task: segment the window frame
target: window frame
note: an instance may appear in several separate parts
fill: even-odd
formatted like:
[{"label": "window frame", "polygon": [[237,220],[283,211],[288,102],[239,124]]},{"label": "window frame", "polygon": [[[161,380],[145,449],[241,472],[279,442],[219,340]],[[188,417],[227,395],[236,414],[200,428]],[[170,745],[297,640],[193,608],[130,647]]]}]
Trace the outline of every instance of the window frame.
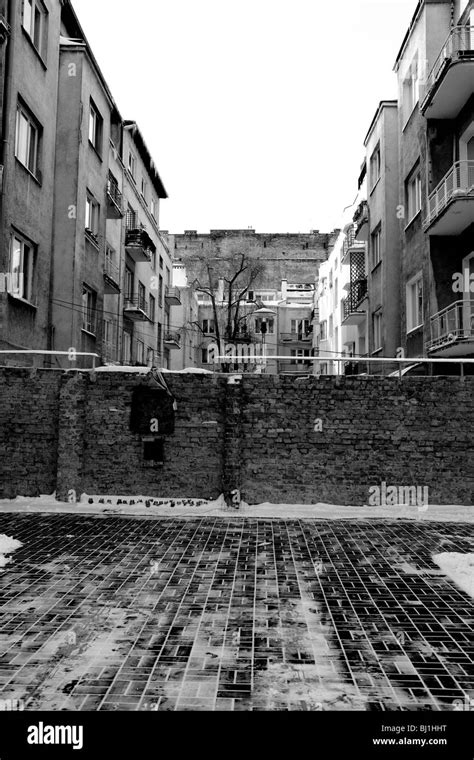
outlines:
[{"label": "window frame", "polygon": [[[381,175],[381,169],[382,165],[381,158],[381,146],[379,141],[376,146],[372,152],[369,162],[370,182],[370,192],[372,192],[380,179]],[[374,176],[374,159],[377,158],[377,174],[378,175]]]},{"label": "window frame", "polygon": [[[407,212],[407,227],[422,210],[422,191],[421,168],[419,162],[417,163],[405,180],[405,200]],[[414,185],[414,193],[412,189]]]},{"label": "window frame", "polygon": [[[382,320],[383,318],[382,313],[382,309],[379,309],[372,314],[373,341],[374,348],[373,353],[380,351],[383,347],[383,339]],[[376,336],[378,340],[378,345],[376,345]]]},{"label": "window frame", "polygon": [[131,149],[129,150],[128,157],[128,171],[134,182],[136,183],[136,178],[137,160],[136,156]]},{"label": "window frame", "polygon": [[[30,240],[15,230],[11,234],[10,240],[9,263],[8,267],[10,276],[11,286],[8,292],[12,296],[33,306],[36,306],[35,297],[35,276],[37,253],[37,246]],[[17,275],[13,272],[13,267],[14,245],[15,239],[19,244],[19,267]],[[25,278],[25,248],[28,248],[28,255],[27,272]]]},{"label": "window frame", "polygon": [[[97,291],[96,291],[85,283],[83,283],[82,290],[82,330],[92,336],[96,338],[97,326]],[[91,297],[91,305],[89,305],[89,297]]]},{"label": "window frame", "polygon": [[[424,326],[424,298],[423,273],[421,270],[406,282],[406,333],[408,334]],[[416,289],[418,285],[421,285],[421,322],[415,325],[415,312],[420,315],[418,299],[419,293]]]},{"label": "window frame", "polygon": [[[381,263],[382,259],[382,226],[380,222],[374,229],[371,233],[370,238],[370,251],[371,269],[373,270]],[[376,240],[378,241],[377,250],[377,259],[374,254],[375,250],[374,241]]]},{"label": "window frame", "polygon": [[[90,145],[98,155],[100,157],[102,157],[103,138],[103,118],[101,113],[93,99],[90,97],[89,108],[88,139]],[[91,125],[93,128],[91,137]]]},{"label": "window frame", "polygon": [[[100,225],[100,204],[91,191],[86,190],[85,215],[84,223],[85,225],[85,234],[92,239],[95,244],[98,245],[98,241]],[[91,222],[92,226],[87,225],[88,220]]]},{"label": "window frame", "polygon": [[[37,181],[41,181],[40,162],[40,156],[42,127],[39,121],[25,104],[18,99],[16,112],[15,131],[15,146],[14,153],[17,160]],[[26,156],[22,155],[21,137],[20,124],[20,118],[23,118],[27,126],[26,145],[24,146],[26,150]],[[32,156],[31,133],[34,133],[33,155]]]},{"label": "window frame", "polygon": [[[23,5],[21,17],[21,26],[26,35],[43,62],[46,57],[48,29],[48,18],[49,14],[47,8],[41,0],[23,0]],[[26,23],[26,9],[29,5],[31,9],[31,13],[29,17],[29,27]],[[40,21],[38,32],[36,24],[37,17]]]}]

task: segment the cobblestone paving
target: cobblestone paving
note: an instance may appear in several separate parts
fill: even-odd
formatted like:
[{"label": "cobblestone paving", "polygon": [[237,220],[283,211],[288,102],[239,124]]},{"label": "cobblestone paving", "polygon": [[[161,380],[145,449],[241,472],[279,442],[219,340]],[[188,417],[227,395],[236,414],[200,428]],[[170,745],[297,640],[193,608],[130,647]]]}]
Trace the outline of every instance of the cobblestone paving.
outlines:
[{"label": "cobblestone paving", "polygon": [[103,710],[428,710],[453,709],[453,701],[474,698],[474,621],[472,599],[456,587],[433,562],[431,555],[448,551],[473,552],[473,525],[398,521],[343,521],[240,518],[152,519],[147,518],[1,514],[0,531],[24,542],[0,575],[0,699],[23,699],[28,709]]}]

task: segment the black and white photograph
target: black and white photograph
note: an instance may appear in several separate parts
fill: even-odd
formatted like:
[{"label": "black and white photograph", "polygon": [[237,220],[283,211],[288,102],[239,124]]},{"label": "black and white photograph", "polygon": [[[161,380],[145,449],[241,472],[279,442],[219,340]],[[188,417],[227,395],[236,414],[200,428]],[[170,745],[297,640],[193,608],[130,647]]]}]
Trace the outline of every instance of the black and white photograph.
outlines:
[{"label": "black and white photograph", "polygon": [[319,736],[315,753],[361,752],[363,757],[473,758],[474,752],[474,0],[134,0],[0,0],[0,758],[128,756],[168,729],[171,745],[201,733],[227,741],[235,733],[240,755],[249,729],[279,744],[281,731]]}]

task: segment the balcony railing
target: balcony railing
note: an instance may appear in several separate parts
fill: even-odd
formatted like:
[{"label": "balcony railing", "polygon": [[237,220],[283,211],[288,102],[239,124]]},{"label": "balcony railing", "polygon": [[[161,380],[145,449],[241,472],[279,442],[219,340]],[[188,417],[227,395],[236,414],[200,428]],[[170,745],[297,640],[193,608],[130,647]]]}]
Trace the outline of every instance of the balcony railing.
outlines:
[{"label": "balcony railing", "polygon": [[343,319],[345,320],[354,314],[365,314],[365,310],[361,309],[360,306],[361,301],[363,300],[367,293],[367,278],[363,278],[351,283],[349,289],[349,293],[346,299],[343,300]]},{"label": "balcony railing", "polygon": [[164,334],[164,344],[169,348],[181,348],[181,334],[175,331],[171,331]]},{"label": "balcony railing", "polygon": [[180,291],[178,287],[167,286],[165,290],[165,302],[169,305],[181,305],[181,300]]},{"label": "balcony railing", "polygon": [[136,262],[141,261],[150,261],[152,253],[156,251],[156,246],[147,231],[145,227],[138,222],[137,213],[128,211],[126,215],[126,228],[125,247],[127,252]]},{"label": "balcony railing", "polygon": [[123,205],[123,197],[121,192],[118,187],[117,181],[110,175],[107,184],[107,218],[120,218],[124,216]]},{"label": "balcony railing", "polygon": [[134,296],[132,297],[126,296],[124,303],[124,314],[130,319],[140,321],[148,320],[152,321],[149,313],[149,304],[146,298],[141,296]]},{"label": "balcony railing", "polygon": [[250,344],[254,337],[249,330],[243,329],[230,331],[226,328],[224,332],[225,338],[227,340],[234,343],[239,343]]},{"label": "balcony railing", "polygon": [[366,225],[368,225],[369,216],[368,207],[367,201],[363,199],[357,208],[353,218],[353,221],[355,225],[355,239],[358,241],[365,242],[368,236],[367,233]]},{"label": "balcony railing", "polygon": [[281,340],[285,342],[312,342],[313,332],[312,330],[302,330],[297,332],[283,333],[280,334]]},{"label": "balcony railing", "polygon": [[359,250],[363,250],[365,246],[365,242],[361,240],[356,240],[356,232],[355,228],[351,228],[347,233],[343,242],[342,259],[344,260],[350,250],[356,249]]},{"label": "balcony railing", "polygon": [[120,281],[119,268],[110,258],[106,257],[104,263],[103,272],[105,280],[105,293],[111,294],[115,293],[120,292]]},{"label": "balcony railing", "polygon": [[446,229],[440,230],[440,234],[451,234],[461,232],[472,220],[474,212],[474,161],[470,160],[456,161],[437,186],[428,196],[428,214],[424,222],[423,228],[427,230],[440,216],[449,205],[458,201],[472,201],[466,211],[467,222],[464,226],[464,216],[456,220],[447,220]]},{"label": "balcony railing", "polygon": [[453,344],[461,340],[474,339],[474,302],[460,300],[455,302],[449,306],[433,315],[430,319],[430,334],[431,338],[427,345],[428,351],[433,351]]},{"label": "balcony railing", "polygon": [[459,71],[459,76],[455,76],[456,81],[446,81],[443,93],[438,92],[441,83],[448,71],[455,64],[466,61],[472,64],[474,60],[474,26],[457,26],[450,33],[426,80],[425,91],[425,96],[421,104],[421,111],[424,115],[428,108],[432,110],[427,114],[427,118],[453,118],[464,104],[472,88],[472,80],[471,65],[467,71]]}]

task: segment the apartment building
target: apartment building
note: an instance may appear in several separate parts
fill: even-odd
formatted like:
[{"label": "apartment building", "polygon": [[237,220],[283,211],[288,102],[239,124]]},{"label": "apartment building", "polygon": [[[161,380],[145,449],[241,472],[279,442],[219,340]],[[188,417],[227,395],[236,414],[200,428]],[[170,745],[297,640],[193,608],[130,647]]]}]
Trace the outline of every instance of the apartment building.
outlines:
[{"label": "apartment building", "polygon": [[[354,364],[349,361],[351,356],[364,356],[366,352],[366,329],[368,309],[365,305],[366,281],[365,244],[355,241],[353,223],[346,221],[331,251],[327,262],[321,265],[315,297],[315,311],[319,317],[314,327],[313,345],[314,355],[326,360],[314,364],[314,375],[357,373],[363,369],[360,364]],[[333,361],[335,357],[341,357],[348,356],[348,362]]]},{"label": "apartment building", "polygon": [[[48,8],[39,0],[0,0],[0,287],[0,350],[48,349],[50,327],[49,300],[53,219],[53,207],[56,135],[58,71],[58,49],[61,20],[61,1],[49,0]],[[14,355],[0,358],[3,363],[19,363],[20,359]],[[31,364],[35,361],[29,357],[23,361]]]},{"label": "apartment building", "polygon": [[[241,317],[238,330],[229,338],[225,330],[227,308],[223,282],[219,286],[216,297],[216,310],[207,294],[198,291],[198,322],[201,338],[198,356],[198,366],[208,369],[217,369],[217,356],[239,357],[232,365],[242,371],[292,375],[299,374],[310,374],[312,370],[312,321],[315,283],[293,283],[283,280],[278,289],[258,286],[255,290],[249,290],[239,306]],[[219,346],[217,339],[216,322],[216,311],[222,338]]]},{"label": "apartment building", "polygon": [[176,371],[200,366],[202,335],[200,328],[198,295],[188,278],[185,266],[181,263],[174,261],[172,272],[172,291],[178,294],[178,298],[170,307],[170,323],[168,327],[168,343],[171,343],[174,334],[173,346],[178,346],[169,349],[169,370]]},{"label": "apartment building", "polygon": [[474,296],[469,285],[474,269],[474,5],[473,0],[437,1],[420,0],[398,55],[395,66],[399,88],[400,201],[404,212],[404,224],[401,231],[402,343],[409,357],[468,357],[474,355]]},{"label": "apartment building", "polygon": [[0,57],[2,125],[0,216],[2,242],[0,254],[0,350],[26,349],[68,352],[68,356],[21,358],[8,355],[4,362],[26,362],[46,366],[91,366],[91,358],[80,358],[80,353],[96,353],[98,361],[169,366],[171,349],[176,345],[170,334],[170,306],[179,301],[179,291],[173,292],[171,285],[172,267],[168,247],[159,230],[159,203],[168,196],[137,123],[123,120],[69,0],[53,0],[46,5],[40,0],[0,1]]},{"label": "apartment building", "polygon": [[[398,122],[398,101],[380,101],[364,142],[366,154],[363,170],[366,174],[366,199],[367,228],[362,224],[363,216],[359,218],[360,211],[356,212],[358,227],[353,233],[355,246],[360,246],[359,251],[351,250],[350,255],[355,259],[351,266],[357,274],[360,270],[365,277],[356,288],[361,287],[366,295],[364,303],[368,309],[368,314],[365,345],[368,356],[395,357],[401,344],[400,325],[400,222],[399,187]],[[379,373],[390,368],[385,366],[378,365]],[[377,365],[373,364],[370,371],[377,374]],[[364,257],[364,244],[367,251]]]},{"label": "apartment building", "polygon": [[170,304],[179,298],[179,292],[171,293],[171,262],[167,246],[159,231],[159,201],[168,196],[136,122],[125,121],[123,133],[123,153],[125,165],[123,191],[123,207],[125,211],[125,251],[124,274],[122,354],[123,363],[127,364],[169,367],[170,337]]}]

